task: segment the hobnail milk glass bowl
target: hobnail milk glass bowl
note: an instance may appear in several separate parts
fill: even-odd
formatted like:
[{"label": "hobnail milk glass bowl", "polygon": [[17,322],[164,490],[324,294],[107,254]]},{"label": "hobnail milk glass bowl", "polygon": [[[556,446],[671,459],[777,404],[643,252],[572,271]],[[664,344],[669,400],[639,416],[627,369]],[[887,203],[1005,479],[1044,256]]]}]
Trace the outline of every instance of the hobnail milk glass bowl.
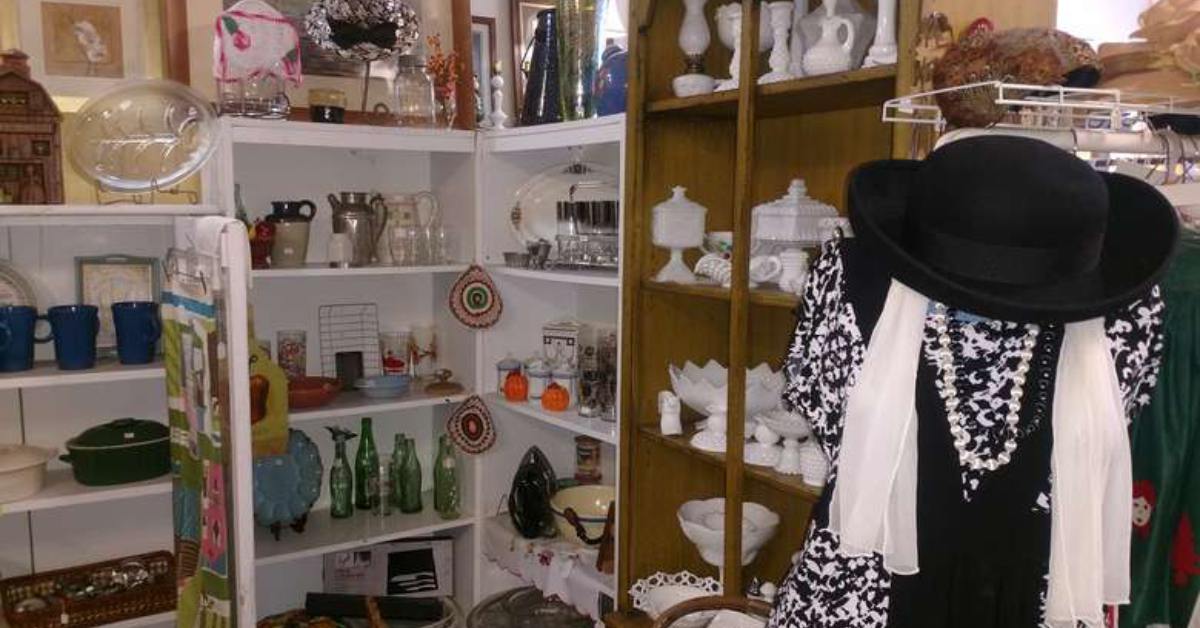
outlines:
[{"label": "hobnail milk glass bowl", "polygon": [[[724,539],[724,520],[725,498],[713,498],[705,500],[694,500],[684,503],[679,509],[677,514],[684,535],[697,546],[703,559],[708,563],[719,567],[723,565]],[[744,502],[743,507],[742,532],[742,566],[747,565],[753,561],[759,551],[774,534],[780,522],[780,515],[755,502]]]},{"label": "hobnail milk glass bowl", "polygon": [[[688,407],[707,417],[709,405],[726,403],[728,376],[726,367],[710,359],[702,369],[689,361],[681,368],[671,364],[669,372],[674,392]],[[746,386],[746,419],[749,423],[754,416],[775,408],[779,405],[784,384],[784,377],[781,371],[773,371],[765,362],[747,371]]]}]

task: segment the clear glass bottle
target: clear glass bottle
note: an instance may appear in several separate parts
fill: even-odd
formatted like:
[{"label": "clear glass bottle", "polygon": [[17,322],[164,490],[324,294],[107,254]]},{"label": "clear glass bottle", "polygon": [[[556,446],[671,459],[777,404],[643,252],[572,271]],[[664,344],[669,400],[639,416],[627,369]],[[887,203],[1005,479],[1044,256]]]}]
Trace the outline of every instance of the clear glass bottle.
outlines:
[{"label": "clear glass bottle", "polygon": [[390,460],[382,460],[379,465],[378,479],[379,494],[376,500],[373,512],[377,516],[382,516],[384,517],[392,515],[392,494],[394,491],[392,465]]},{"label": "clear glass bottle", "polygon": [[401,470],[401,512],[408,514],[419,513],[423,509],[422,498],[422,479],[419,458],[415,446],[415,440],[406,437]]},{"label": "clear glass bottle", "polygon": [[360,441],[355,463],[355,506],[361,510],[372,510],[378,501],[379,497],[379,459],[377,449],[373,438],[372,421],[371,417],[363,417],[361,422]]},{"label": "clear glass bottle", "polygon": [[352,516],[354,508],[353,499],[354,479],[346,451],[346,442],[356,436],[353,432],[337,427],[327,427],[331,434],[335,444],[335,455],[330,471],[330,493],[331,501],[330,510],[332,518],[346,518]]},{"label": "clear glass bottle", "polygon": [[461,516],[461,496],[456,453],[453,444],[447,435],[443,434],[440,438],[437,458],[435,462],[434,477],[434,506],[441,518],[449,520],[456,519]]},{"label": "clear glass bottle", "polygon": [[436,107],[433,82],[426,69],[424,58],[417,55],[410,54],[398,56],[396,77],[394,84],[394,100],[397,123],[401,126],[420,127],[434,127],[436,122]]}]

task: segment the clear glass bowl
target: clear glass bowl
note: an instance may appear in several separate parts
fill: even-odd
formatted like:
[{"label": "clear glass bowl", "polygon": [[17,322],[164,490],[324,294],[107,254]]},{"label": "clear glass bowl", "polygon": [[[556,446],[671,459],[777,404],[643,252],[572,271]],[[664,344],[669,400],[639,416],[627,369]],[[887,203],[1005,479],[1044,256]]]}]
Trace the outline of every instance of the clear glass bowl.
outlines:
[{"label": "clear glass bowl", "polygon": [[215,111],[210,104],[190,88],[171,81],[151,80],[124,83],[89,100],[67,124],[67,156],[74,167],[83,175],[96,181],[103,189],[131,193],[165,189],[180,182],[200,169],[214,152],[218,137]]}]

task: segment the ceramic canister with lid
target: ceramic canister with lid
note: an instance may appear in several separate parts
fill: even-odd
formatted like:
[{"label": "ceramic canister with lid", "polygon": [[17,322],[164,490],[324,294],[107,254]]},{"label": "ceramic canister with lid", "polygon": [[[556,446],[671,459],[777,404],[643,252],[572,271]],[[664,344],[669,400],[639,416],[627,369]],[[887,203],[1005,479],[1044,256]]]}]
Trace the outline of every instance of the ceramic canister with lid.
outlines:
[{"label": "ceramic canister with lid", "polygon": [[654,245],[671,250],[671,258],[655,277],[656,281],[687,283],[695,283],[695,277],[683,262],[682,253],[685,249],[700,247],[703,243],[707,208],[686,197],[686,188],[677,185],[672,191],[672,197],[654,207],[652,233]]},{"label": "ceramic canister with lid", "polygon": [[505,358],[497,362],[497,391],[500,395],[504,395],[504,385],[509,375],[515,372],[519,373],[522,369],[522,363],[518,360],[510,356],[506,356]]},{"label": "ceramic canister with lid", "polygon": [[528,401],[535,402],[540,400],[545,390],[552,381],[552,369],[544,360],[534,359],[526,363],[525,368],[526,375],[528,379]]},{"label": "ceramic canister with lid", "polygon": [[555,367],[552,371],[552,381],[562,387],[568,392],[569,398],[568,408],[572,408],[576,406],[579,397],[578,372],[575,368],[567,364],[563,364]]}]

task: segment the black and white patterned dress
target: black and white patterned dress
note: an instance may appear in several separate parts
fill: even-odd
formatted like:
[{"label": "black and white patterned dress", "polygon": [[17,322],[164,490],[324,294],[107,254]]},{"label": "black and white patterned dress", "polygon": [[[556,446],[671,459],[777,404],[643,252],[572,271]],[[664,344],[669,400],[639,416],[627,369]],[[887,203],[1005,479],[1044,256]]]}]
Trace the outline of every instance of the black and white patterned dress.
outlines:
[{"label": "black and white patterned dress", "polygon": [[[1051,409],[1055,367],[1061,342],[1061,326],[1047,325],[1039,336],[1021,413],[1020,435],[1012,463],[992,472],[961,467],[951,447],[933,352],[937,335],[927,317],[923,355],[918,368],[918,544],[922,569],[919,575],[894,577],[884,569],[880,556],[846,557],[839,552],[839,537],[828,530],[828,505],[836,480],[847,393],[858,377],[869,336],[882,309],[890,279],[858,242],[849,239],[828,243],[814,265],[803,296],[802,309],[786,362],[785,404],[810,420],[814,436],[832,462],[828,482],[818,503],[799,559],[781,586],[769,628],[873,628],[909,626],[924,628],[1036,628],[1042,621],[1049,548]],[[1003,444],[1004,415],[1025,330],[1022,324],[981,318],[952,310],[950,332],[958,375],[959,396],[966,407],[963,423],[978,449],[993,455]],[[1160,359],[1162,303],[1157,290],[1107,319],[1107,330],[1127,412],[1130,417],[1148,402]]]}]

